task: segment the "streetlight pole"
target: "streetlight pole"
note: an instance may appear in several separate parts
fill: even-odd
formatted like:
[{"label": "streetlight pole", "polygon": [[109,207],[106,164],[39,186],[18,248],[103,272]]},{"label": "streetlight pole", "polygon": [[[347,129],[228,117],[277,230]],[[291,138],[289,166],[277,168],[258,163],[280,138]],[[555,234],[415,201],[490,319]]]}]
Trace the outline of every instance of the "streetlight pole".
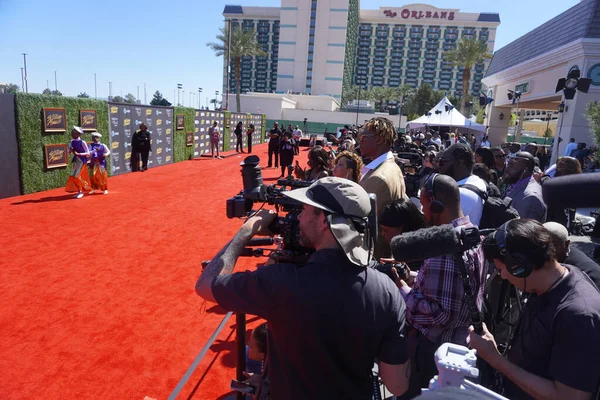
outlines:
[{"label": "streetlight pole", "polygon": [[112,82],[109,82],[109,95],[108,97],[109,101],[112,101]]},{"label": "streetlight pole", "polygon": [[137,99],[139,105],[140,102],[139,85],[137,85]]},{"label": "streetlight pole", "polygon": [[25,91],[24,82],[24,69],[23,67],[19,68],[21,69],[21,73],[22,81],[21,90]]},{"label": "streetlight pole", "polygon": [[177,104],[179,107],[180,103],[180,91],[182,88],[182,84],[177,84],[177,90],[178,88],[177,97]]},{"label": "streetlight pole", "polygon": [[203,89],[202,88],[198,88],[198,109],[202,108],[201,107],[201,94]]},{"label": "streetlight pole", "polygon": [[185,98],[185,90],[182,90],[181,102],[182,104],[181,103],[182,108],[184,106]]},{"label": "streetlight pole", "polygon": [[226,99],[226,103],[225,107],[228,111],[229,110],[228,105],[229,100],[230,84],[230,63],[231,59],[230,55],[231,39],[232,35],[231,28],[231,19],[229,19],[228,22],[228,37],[227,58],[227,72]]},{"label": "streetlight pole", "polygon": [[24,60],[24,84],[25,92],[29,93],[28,92],[28,78],[27,74],[26,57],[27,53],[22,53]]},{"label": "streetlight pole", "polygon": [[216,111],[217,105],[217,98],[219,94],[219,91],[215,91],[215,100],[214,107]]}]

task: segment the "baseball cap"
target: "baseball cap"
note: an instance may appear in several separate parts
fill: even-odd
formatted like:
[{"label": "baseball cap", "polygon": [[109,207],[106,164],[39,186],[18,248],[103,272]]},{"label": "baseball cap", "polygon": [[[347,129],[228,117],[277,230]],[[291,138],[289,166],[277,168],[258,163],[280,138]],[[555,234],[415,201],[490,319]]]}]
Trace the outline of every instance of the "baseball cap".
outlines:
[{"label": "baseball cap", "polygon": [[364,233],[359,232],[356,225],[361,224],[368,225],[368,216],[371,210],[369,195],[361,186],[351,180],[335,177],[325,177],[315,181],[310,187],[283,192],[283,195],[303,203],[331,213],[331,217],[329,221],[331,230],[338,243],[342,248],[351,263],[365,267],[369,261],[369,246],[364,239]]},{"label": "baseball cap", "polygon": [[560,240],[564,243],[568,241],[569,240],[568,235],[569,237],[568,230],[564,226],[556,222],[547,222],[542,225],[553,235],[553,236]]}]

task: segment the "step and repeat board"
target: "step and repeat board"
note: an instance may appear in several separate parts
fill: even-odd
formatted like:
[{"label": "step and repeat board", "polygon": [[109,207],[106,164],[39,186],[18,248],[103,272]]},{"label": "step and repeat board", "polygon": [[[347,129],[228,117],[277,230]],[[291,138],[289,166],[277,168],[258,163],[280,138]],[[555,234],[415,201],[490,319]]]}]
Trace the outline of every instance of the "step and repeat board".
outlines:
[{"label": "step and repeat board", "polygon": [[254,124],[254,132],[252,138],[252,144],[255,145],[262,143],[262,114],[250,114],[247,119],[247,125]]},{"label": "step and repeat board", "polygon": [[247,115],[238,113],[232,113],[230,117],[229,123],[231,136],[230,139],[230,149],[234,151],[237,143],[237,138],[235,134],[235,129],[238,123],[238,122],[242,122],[242,127],[243,141],[242,143],[246,143],[245,134],[247,127]]},{"label": "step and repeat board", "polygon": [[111,169],[112,175],[116,175],[131,172],[131,142],[133,134],[139,130],[140,123],[145,123],[151,135],[152,145],[152,151],[149,155],[148,168],[173,163],[173,109],[164,107],[150,107],[150,106],[109,103],[109,118],[111,157]]},{"label": "step and repeat board", "polygon": [[219,111],[201,110],[195,110],[194,127],[194,158],[198,158],[203,155],[211,153],[211,138],[209,134],[209,129],[215,121],[218,122],[219,129],[221,133],[219,145],[220,151],[223,151],[224,147],[223,135],[224,119],[224,113]]}]

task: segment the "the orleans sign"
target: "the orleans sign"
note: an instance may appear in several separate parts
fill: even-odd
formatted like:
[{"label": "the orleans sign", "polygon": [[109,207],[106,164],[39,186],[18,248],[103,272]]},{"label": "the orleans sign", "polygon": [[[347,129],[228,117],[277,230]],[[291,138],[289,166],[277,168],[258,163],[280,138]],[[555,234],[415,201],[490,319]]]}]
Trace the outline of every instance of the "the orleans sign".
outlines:
[{"label": "the orleans sign", "polygon": [[393,18],[399,17],[403,19],[414,19],[418,20],[423,19],[442,19],[451,21],[455,19],[456,11],[446,11],[416,10],[409,8],[405,8],[400,10],[383,10],[383,14],[388,17]]}]

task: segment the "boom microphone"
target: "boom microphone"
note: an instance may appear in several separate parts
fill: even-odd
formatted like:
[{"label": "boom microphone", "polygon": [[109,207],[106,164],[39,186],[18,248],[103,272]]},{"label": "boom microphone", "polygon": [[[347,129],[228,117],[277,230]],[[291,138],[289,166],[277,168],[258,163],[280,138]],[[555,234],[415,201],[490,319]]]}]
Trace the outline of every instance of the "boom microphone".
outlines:
[{"label": "boom microphone", "polygon": [[415,231],[402,234],[393,238],[391,242],[391,249],[395,260],[408,263],[414,261],[418,261],[443,255],[461,253],[470,248],[476,246],[480,242],[479,238],[480,234],[486,234],[494,230],[484,230],[480,231],[476,228],[455,228],[450,224],[420,229]]},{"label": "boom microphone", "polygon": [[600,173],[585,173],[552,178],[544,182],[542,189],[543,199],[549,209],[582,208],[600,206]]}]

